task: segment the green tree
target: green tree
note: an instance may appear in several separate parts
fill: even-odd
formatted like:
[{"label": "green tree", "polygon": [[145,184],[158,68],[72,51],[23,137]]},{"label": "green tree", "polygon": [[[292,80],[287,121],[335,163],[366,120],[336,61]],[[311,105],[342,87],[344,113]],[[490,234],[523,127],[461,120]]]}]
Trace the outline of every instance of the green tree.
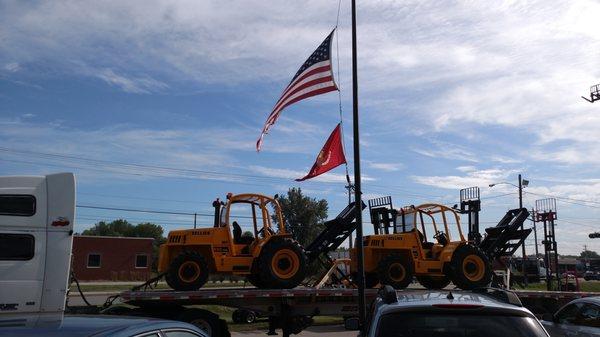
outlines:
[{"label": "green tree", "polygon": [[[290,188],[285,196],[279,196],[277,199],[281,206],[286,229],[301,245],[305,247],[314,240],[319,233],[324,229],[324,223],[327,218],[328,208],[328,202],[324,199],[319,200],[303,195],[301,188]],[[277,222],[276,217],[273,217],[275,222]]]},{"label": "green tree", "polygon": [[108,223],[104,221],[101,221],[95,224],[92,228],[84,230],[81,235],[102,236],[108,236],[127,237],[132,236],[131,234],[133,230],[133,225],[127,221],[123,219],[118,219]]},{"label": "green tree", "polygon": [[600,258],[600,256],[597,252],[588,250],[581,251],[580,258]]}]

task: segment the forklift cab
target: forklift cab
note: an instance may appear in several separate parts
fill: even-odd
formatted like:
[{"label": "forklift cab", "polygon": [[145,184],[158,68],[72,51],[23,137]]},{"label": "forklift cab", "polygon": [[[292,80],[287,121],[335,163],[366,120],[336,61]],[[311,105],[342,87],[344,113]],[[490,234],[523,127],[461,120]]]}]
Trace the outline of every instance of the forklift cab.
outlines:
[{"label": "forklift cab", "polygon": [[[280,205],[274,198],[258,194],[242,194],[234,195],[230,193],[227,196],[227,202],[221,202],[217,199],[213,204],[215,208],[215,227],[225,228],[229,231],[234,255],[248,255],[253,247],[273,235],[284,232]],[[274,226],[269,208],[272,208],[278,220],[279,227]]]},{"label": "forklift cab", "polygon": [[446,206],[438,204],[424,204],[417,206],[410,206],[402,208],[397,214],[395,228],[397,233],[414,233],[418,242],[420,242],[424,255],[428,258],[433,258],[437,259],[443,248],[451,242],[453,237],[457,235],[461,241],[465,241],[460,225],[460,220],[458,214],[453,210]]}]

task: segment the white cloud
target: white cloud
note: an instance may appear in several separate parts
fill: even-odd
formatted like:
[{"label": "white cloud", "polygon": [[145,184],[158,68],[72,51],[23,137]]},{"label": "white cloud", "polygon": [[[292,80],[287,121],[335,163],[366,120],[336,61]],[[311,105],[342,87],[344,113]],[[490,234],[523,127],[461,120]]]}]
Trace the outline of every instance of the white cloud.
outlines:
[{"label": "white cloud", "polygon": [[398,163],[387,163],[377,162],[367,161],[366,164],[367,164],[369,168],[371,168],[387,172],[393,172],[401,170],[404,166],[402,164]]},{"label": "white cloud", "polygon": [[123,91],[131,93],[144,93],[144,94],[163,90],[169,87],[167,84],[148,77],[127,77],[117,74],[111,69],[103,69],[93,75],[103,80],[110,85],[120,87]]},{"label": "white cloud", "polygon": [[489,184],[506,180],[510,175],[515,173],[516,171],[500,169],[487,169],[483,170],[475,170],[477,171],[470,170],[466,171],[466,175],[462,176],[448,175],[450,176],[412,176],[411,179],[418,183],[438,188],[458,190],[467,187],[471,187],[475,186],[487,188]]},{"label": "white cloud", "polygon": [[18,64],[20,63],[13,62],[5,64],[4,69],[9,72],[13,73],[18,71],[21,70],[21,66]]}]

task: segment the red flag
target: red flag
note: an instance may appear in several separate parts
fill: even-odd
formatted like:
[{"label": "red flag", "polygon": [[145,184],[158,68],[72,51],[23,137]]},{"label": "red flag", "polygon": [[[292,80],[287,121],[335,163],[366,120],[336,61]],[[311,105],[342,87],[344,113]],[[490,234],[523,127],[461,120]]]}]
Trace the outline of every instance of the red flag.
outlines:
[{"label": "red flag", "polygon": [[346,159],[344,153],[341,138],[341,126],[339,123],[329,137],[319,154],[313,166],[308,174],[304,177],[300,179],[296,179],[296,181],[301,181],[315,177],[329,171],[338,166],[346,163]]}]

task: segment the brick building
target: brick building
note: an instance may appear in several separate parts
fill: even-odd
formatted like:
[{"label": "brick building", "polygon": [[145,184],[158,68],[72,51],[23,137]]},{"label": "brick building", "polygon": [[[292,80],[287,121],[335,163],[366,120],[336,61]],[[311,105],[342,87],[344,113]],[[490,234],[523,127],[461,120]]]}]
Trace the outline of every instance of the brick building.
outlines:
[{"label": "brick building", "polygon": [[73,236],[72,262],[72,268],[78,280],[83,281],[98,281],[102,280],[119,281],[138,281],[148,279],[151,275],[153,238],[140,238],[118,237],[96,236],[80,236]]}]

